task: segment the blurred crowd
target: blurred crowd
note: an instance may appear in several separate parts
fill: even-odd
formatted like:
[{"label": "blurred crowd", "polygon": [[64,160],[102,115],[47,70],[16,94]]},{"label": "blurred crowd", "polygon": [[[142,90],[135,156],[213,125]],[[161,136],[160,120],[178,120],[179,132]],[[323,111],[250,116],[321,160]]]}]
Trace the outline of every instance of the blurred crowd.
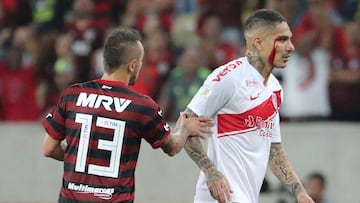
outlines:
[{"label": "blurred crowd", "polygon": [[134,27],[141,31],[145,52],[145,60],[137,83],[130,88],[141,93],[149,95],[161,105],[167,119],[173,121],[185,107],[210,72],[215,68],[237,57],[244,56],[245,49],[242,28],[245,18],[254,10],[260,8],[269,8],[277,10],[286,17],[293,31],[293,39],[296,49],[286,69],[274,72],[280,79],[284,88],[285,98],[282,115],[284,120],[310,120],[319,119],[350,120],[360,121],[360,2],[356,0],[207,0],[27,0],[0,0],[0,120],[9,122],[22,121],[36,121],[43,117],[51,107],[55,105],[63,89],[72,84],[98,78],[103,74],[102,47],[105,35],[114,28],[120,26]]}]

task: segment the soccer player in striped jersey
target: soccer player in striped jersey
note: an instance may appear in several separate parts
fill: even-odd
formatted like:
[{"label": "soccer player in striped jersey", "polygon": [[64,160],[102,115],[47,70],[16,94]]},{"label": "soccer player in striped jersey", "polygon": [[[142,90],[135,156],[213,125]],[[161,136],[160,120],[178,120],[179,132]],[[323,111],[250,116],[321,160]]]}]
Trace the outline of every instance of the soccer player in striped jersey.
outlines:
[{"label": "soccer player in striped jersey", "polygon": [[250,15],[245,24],[245,35],[247,52],[246,56],[234,60],[215,69],[208,77],[187,107],[185,111],[189,116],[209,116],[214,118],[213,135],[208,138],[208,145],[207,154],[203,149],[201,142],[195,137],[189,137],[184,149],[201,169],[201,172],[196,187],[194,203],[223,203],[227,202],[242,203],[258,203],[260,191],[268,164],[274,174],[287,186],[292,194],[296,196],[298,203],[314,203],[305,190],[299,178],[291,166],[281,145],[279,108],[282,102],[282,89],[279,82],[271,73],[274,67],[284,68],[294,47],[291,41],[292,34],[286,20],[280,13],[271,10],[261,9]]},{"label": "soccer player in striped jersey", "polygon": [[105,72],[101,79],[86,82],[72,85],[63,92],[59,101],[43,121],[43,125],[46,132],[43,148],[43,155],[64,162],[63,182],[59,196],[58,203],[70,203],[75,202],[82,203],[97,202],[130,203],[134,202],[134,175],[142,138],[146,140],[153,148],[160,148],[169,155],[173,156],[180,152],[188,136],[193,135],[203,137],[212,132],[209,128],[214,125],[210,117],[188,118],[182,112],[175,127],[172,131],[166,121],[163,119],[161,109],[150,97],[139,94],[129,89],[128,85],[134,84],[141,68],[144,54],[144,49],[138,32],[130,28],[117,28],[109,35],[104,44],[104,58]]}]

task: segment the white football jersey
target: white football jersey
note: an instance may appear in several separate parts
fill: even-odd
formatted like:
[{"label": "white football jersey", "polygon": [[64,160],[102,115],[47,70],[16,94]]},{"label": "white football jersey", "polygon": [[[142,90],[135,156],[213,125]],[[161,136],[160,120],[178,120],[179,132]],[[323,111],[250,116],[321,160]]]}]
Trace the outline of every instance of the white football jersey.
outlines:
[{"label": "white football jersey", "polygon": [[[271,74],[266,84],[264,84],[264,78],[248,61],[246,57],[242,57],[232,61],[214,70],[208,77],[187,107],[199,116],[208,116],[213,117],[215,124],[213,128],[213,134],[208,140],[208,156],[225,176],[228,180],[233,192],[231,202],[250,203],[257,203],[260,191],[267,167],[271,143],[281,141],[278,111],[282,100],[282,89],[277,79]],[[211,196],[207,186],[204,174],[201,172],[197,183],[194,203],[213,203],[217,202]]]}]

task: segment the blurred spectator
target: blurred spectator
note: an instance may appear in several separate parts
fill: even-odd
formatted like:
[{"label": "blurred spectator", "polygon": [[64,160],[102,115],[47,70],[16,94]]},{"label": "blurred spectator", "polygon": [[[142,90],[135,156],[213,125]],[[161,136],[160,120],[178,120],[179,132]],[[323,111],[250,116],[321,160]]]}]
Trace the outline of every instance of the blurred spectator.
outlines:
[{"label": "blurred spectator", "polygon": [[196,13],[189,13],[185,14],[182,14],[176,17],[174,20],[170,35],[173,42],[175,54],[178,55],[178,53],[184,50],[185,48],[199,43],[199,37],[197,33],[196,32],[196,21],[197,17]]},{"label": "blurred spectator", "polygon": [[[93,51],[93,53],[91,61],[91,65],[90,78],[93,79],[99,78],[103,75],[104,71],[104,67],[103,50],[103,46]],[[105,32],[104,36],[106,36],[115,28],[113,27],[108,27]]]},{"label": "blurred spectator", "polygon": [[314,173],[309,174],[305,182],[305,189],[306,189],[308,193],[314,201],[316,203],[331,203],[331,201],[327,198],[326,197],[326,185],[327,183],[325,177],[322,173],[316,172],[312,172]]},{"label": "blurred spectator", "polygon": [[328,2],[330,2],[326,0],[307,0],[308,5],[308,9],[306,13],[300,18],[299,23],[294,29],[293,35],[295,46],[300,55],[305,56],[309,54],[313,48],[319,47],[329,51],[332,58],[332,62],[337,60],[340,58],[346,58],[347,50],[346,51],[347,44],[345,32],[343,27],[337,24],[341,20],[337,20],[339,15]]},{"label": "blurred spectator", "polygon": [[74,54],[76,66],[77,67],[76,74],[77,76],[76,81],[81,82],[89,79],[91,75],[89,75],[91,68],[91,56],[93,55],[93,51],[101,47],[102,46],[103,38],[104,31],[108,28],[109,25],[98,24],[93,15],[94,3],[92,0],[74,0],[72,7],[72,17],[66,26],[65,31],[73,38],[73,42],[71,47]]},{"label": "blurred spectator", "polygon": [[328,77],[330,65],[330,59],[329,54],[324,50],[320,49],[316,49],[311,52],[310,56],[306,57],[301,56],[299,53],[295,52],[292,55],[286,67],[281,74],[284,93],[287,99],[284,102],[280,111],[283,118],[291,120],[304,120],[325,119],[330,116],[330,102],[328,90]]},{"label": "blurred spectator", "polygon": [[360,75],[360,22],[348,22],[345,26],[346,33],[349,40],[348,51],[348,55],[347,59],[342,61],[338,61],[337,67],[336,65],[331,72],[331,77],[330,90],[332,113],[332,118],[338,120],[355,120],[359,121],[360,119]]},{"label": "blurred spectator", "polygon": [[179,16],[189,14],[198,13],[199,11],[199,0],[177,0],[179,1],[175,1],[175,16],[176,18]]},{"label": "blurred spectator", "polygon": [[107,1],[101,0],[93,0],[94,4],[93,11],[94,18],[96,22],[96,24],[101,24],[105,26],[112,26],[116,24],[119,24],[122,17],[125,12],[126,8],[126,4],[127,0],[105,0]]},{"label": "blurred spectator", "polygon": [[11,46],[7,51],[4,62],[0,64],[1,75],[0,76],[0,96],[1,100],[0,104],[1,114],[1,119],[5,121],[33,121],[39,119],[40,112],[38,106],[36,98],[36,80],[32,66],[26,66],[22,65],[22,61],[23,53],[21,49],[17,47]]},{"label": "blurred spectator", "polygon": [[103,48],[98,48],[100,49],[95,50],[92,57],[91,66],[91,74],[90,78],[93,79],[101,77],[104,72]]},{"label": "blurred spectator", "polygon": [[358,14],[359,15],[360,13],[359,14],[360,8],[360,1],[358,0],[333,0],[334,2],[334,7],[337,11],[344,19],[345,21],[349,21],[356,20]]},{"label": "blurred spectator", "polygon": [[210,71],[207,67],[202,67],[201,60],[200,50],[192,47],[185,50],[179,59],[179,64],[171,72],[162,89],[161,94],[159,101],[159,104],[163,111],[164,117],[170,121],[176,121],[177,118],[180,111],[184,111],[187,105],[200,87],[205,79],[209,75]]},{"label": "blurred spectator", "polygon": [[61,31],[62,28],[64,24],[65,16],[70,9],[71,7],[71,1],[73,0],[60,0],[62,1],[54,0],[32,0],[28,2],[30,2],[32,10],[32,18],[33,18],[32,22],[35,26],[38,33],[42,34],[51,30]]},{"label": "blurred spectator", "polygon": [[6,27],[15,28],[19,26],[21,26],[29,24],[32,20],[30,2],[29,0],[0,0],[0,30],[1,30]]},{"label": "blurred spectator", "polygon": [[289,0],[265,0],[265,8],[275,10],[281,13],[287,20],[291,29],[296,25],[299,19],[298,19],[300,14],[299,13],[299,1]]},{"label": "blurred spectator", "polygon": [[3,28],[5,29],[0,29],[0,60],[3,60],[5,55],[6,49],[11,44],[12,30],[11,28]]},{"label": "blurred spectator", "polygon": [[302,16],[293,33],[293,37],[296,50],[292,55],[286,69],[282,73],[284,93],[288,99],[284,101],[282,108],[282,116],[291,119],[319,119],[329,118],[331,113],[329,91],[329,76],[331,69],[337,61],[345,59],[347,54],[347,41],[344,29],[336,24],[336,21],[331,18],[334,12],[333,8],[329,6],[326,0],[307,0],[309,8],[307,12]]},{"label": "blurred spectator", "polygon": [[174,12],[175,2],[174,0],[132,0],[127,2],[126,16],[122,23],[123,26],[134,27],[142,31],[145,29],[145,25],[151,21],[156,21],[163,30],[169,33],[171,29]]},{"label": "blurred spectator", "polygon": [[22,65],[27,66],[29,66],[34,64],[37,56],[37,43],[34,38],[35,32],[34,28],[31,26],[21,26],[16,28],[12,36],[13,36],[11,44],[16,47],[22,50]]},{"label": "blurred spectator", "polygon": [[239,44],[233,44],[222,40],[220,36],[221,35],[222,25],[220,19],[216,16],[208,16],[204,21],[202,34],[200,36],[200,49],[205,58],[205,65],[211,69],[214,69],[223,64],[233,59],[239,55],[240,48]]},{"label": "blurred spectator", "polygon": [[165,32],[159,30],[154,32],[150,35],[145,36],[144,43],[145,54],[144,63],[137,80],[135,85],[130,88],[142,94],[147,95],[151,97],[155,100],[157,100],[160,90],[171,69],[174,67],[174,57],[173,53],[170,48],[170,39],[166,32]]},{"label": "blurred spectator", "polygon": [[71,48],[72,39],[68,35],[64,34],[57,37],[55,43],[55,48],[56,59],[52,67],[53,77],[53,81],[50,82],[41,87],[42,102],[41,106],[42,108],[42,112],[46,112],[57,103],[63,90],[75,82],[76,78],[75,72],[76,68],[75,66],[73,54]]},{"label": "blurred spectator", "polygon": [[[325,176],[323,173],[316,171],[309,173],[305,180],[304,181],[304,185],[305,189],[309,195],[314,201],[316,203],[333,203],[327,196],[326,192],[327,186],[327,181]],[[278,192],[278,199],[275,203],[298,203],[290,193],[289,193],[284,184],[281,184],[281,185]]]},{"label": "blurred spectator", "polygon": [[199,37],[197,31],[197,21],[199,13],[199,0],[182,0],[180,1],[176,1],[175,6],[175,13],[173,21],[173,24],[171,28],[171,35],[176,53],[176,56],[180,52],[187,47],[195,44],[199,42]]},{"label": "blurred spectator", "polygon": [[221,40],[226,41],[233,44],[238,44],[243,43],[242,24],[242,14],[247,3],[242,1],[236,0],[199,0],[200,8],[198,22],[200,36],[203,31],[203,26],[206,20],[210,16],[214,16],[218,17],[222,26],[220,36]]},{"label": "blurred spectator", "polygon": [[[55,46],[55,42],[58,35],[57,33],[53,31],[49,31],[37,36],[36,40],[37,48],[37,55],[35,63],[35,71],[38,78],[38,82],[40,86],[40,90],[39,94],[41,94],[42,85],[46,86],[53,83],[53,65],[56,59]],[[44,96],[39,95],[40,99]]]}]

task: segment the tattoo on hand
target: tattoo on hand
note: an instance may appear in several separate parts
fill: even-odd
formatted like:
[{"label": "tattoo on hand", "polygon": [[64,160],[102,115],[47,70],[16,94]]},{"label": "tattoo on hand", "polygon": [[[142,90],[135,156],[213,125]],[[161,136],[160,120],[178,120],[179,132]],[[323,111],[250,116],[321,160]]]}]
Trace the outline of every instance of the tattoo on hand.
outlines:
[{"label": "tattoo on hand", "polygon": [[217,169],[213,167],[208,170],[206,175],[207,177],[206,181],[208,185],[211,185],[224,177],[222,173],[217,170]]}]

